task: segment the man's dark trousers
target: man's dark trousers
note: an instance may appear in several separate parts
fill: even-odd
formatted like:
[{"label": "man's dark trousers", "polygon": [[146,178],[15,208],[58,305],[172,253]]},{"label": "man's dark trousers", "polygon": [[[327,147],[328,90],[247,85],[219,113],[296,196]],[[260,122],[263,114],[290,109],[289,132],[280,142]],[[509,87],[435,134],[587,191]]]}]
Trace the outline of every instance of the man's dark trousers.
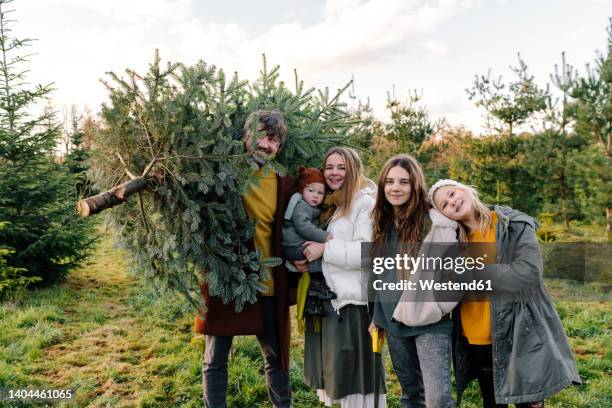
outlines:
[{"label": "man's dark trousers", "polygon": [[[259,301],[262,302],[264,327],[264,334],[257,336],[265,363],[265,373],[270,400],[275,408],[289,408],[291,401],[290,374],[283,371],[280,350],[280,343],[277,333],[277,329],[274,297],[260,297]],[[228,382],[228,358],[234,336],[220,336],[206,335],[206,346],[202,368],[202,374],[205,408],[225,408]]]}]

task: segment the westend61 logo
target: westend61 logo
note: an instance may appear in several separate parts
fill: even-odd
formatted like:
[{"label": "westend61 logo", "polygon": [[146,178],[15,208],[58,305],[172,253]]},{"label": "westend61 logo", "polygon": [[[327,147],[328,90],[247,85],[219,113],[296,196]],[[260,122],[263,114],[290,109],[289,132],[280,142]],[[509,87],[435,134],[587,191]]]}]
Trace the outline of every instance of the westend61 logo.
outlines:
[{"label": "westend61 logo", "polygon": [[415,273],[417,269],[431,271],[435,270],[448,272],[453,271],[458,274],[462,274],[466,271],[478,270],[479,271],[484,268],[487,254],[477,257],[430,257],[423,254],[415,257],[404,254],[397,254],[393,257],[377,257],[373,258],[372,271],[376,274],[381,274],[387,270],[409,271],[411,275]]}]

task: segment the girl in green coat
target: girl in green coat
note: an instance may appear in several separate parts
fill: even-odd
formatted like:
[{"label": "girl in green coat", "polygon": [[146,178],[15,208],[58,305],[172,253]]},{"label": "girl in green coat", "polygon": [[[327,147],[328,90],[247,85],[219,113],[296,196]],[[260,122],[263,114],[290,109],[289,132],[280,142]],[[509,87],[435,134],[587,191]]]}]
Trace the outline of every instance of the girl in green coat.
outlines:
[{"label": "girl in green coat", "polygon": [[449,218],[459,223],[459,240],[465,242],[489,242],[490,263],[474,277],[490,279],[494,292],[490,301],[463,302],[455,313],[456,331],[454,340],[456,385],[459,402],[468,382],[477,377],[482,394],[484,407],[507,407],[509,403],[526,408],[544,407],[544,399],[575,383],[580,383],[575,361],[561,322],[543,282],[543,267],[542,256],[536,234],[537,223],[532,217],[507,207],[495,206],[492,210],[481,202],[475,189],[452,180],[440,180],[430,188],[429,197],[435,207]]}]

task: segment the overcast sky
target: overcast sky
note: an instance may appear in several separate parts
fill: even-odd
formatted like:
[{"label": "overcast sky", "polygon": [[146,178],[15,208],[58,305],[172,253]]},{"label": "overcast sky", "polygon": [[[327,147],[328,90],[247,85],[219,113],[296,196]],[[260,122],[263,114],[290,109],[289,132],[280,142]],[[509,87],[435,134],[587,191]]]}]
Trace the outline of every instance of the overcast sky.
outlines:
[{"label": "overcast sky", "polygon": [[106,92],[99,80],[108,71],[122,72],[127,67],[145,71],[157,47],[163,59],[191,63],[201,59],[248,79],[256,79],[262,54],[266,53],[269,63],[280,65],[283,79],[291,80],[294,67],[308,86],[339,88],[354,76],[356,96],[363,100],[369,98],[377,116],[384,119],[386,94],[395,85],[396,96],[404,97],[414,88],[424,90],[424,102],[434,117],[444,116],[454,125],[463,124],[477,131],[483,123],[482,113],[468,100],[465,89],[471,86],[475,73],[485,74],[490,67],[494,73],[509,77],[508,65],[516,63],[519,51],[538,81],[544,84],[564,50],[569,62],[582,70],[595,56],[595,50],[606,50],[606,29],[612,10],[610,0],[437,0],[423,1],[401,0],[275,0],[269,1],[119,0],[18,0],[10,4],[15,10],[13,30],[19,35],[38,39],[32,50],[30,83],[56,83],[52,101],[57,110],[75,103],[80,110],[86,106],[95,113],[106,98]]}]

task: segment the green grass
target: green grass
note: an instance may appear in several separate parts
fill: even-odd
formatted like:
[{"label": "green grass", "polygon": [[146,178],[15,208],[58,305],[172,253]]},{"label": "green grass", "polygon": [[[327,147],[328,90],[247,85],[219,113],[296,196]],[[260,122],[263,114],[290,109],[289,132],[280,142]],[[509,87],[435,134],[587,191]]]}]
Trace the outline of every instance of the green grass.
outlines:
[{"label": "green grass", "polygon": [[[65,283],[56,287],[29,292],[22,301],[0,304],[0,387],[12,388],[29,387],[77,390],[71,406],[113,407],[118,406],[165,407],[202,407],[201,368],[201,345],[192,342],[193,315],[188,306],[173,294],[154,295],[127,273],[122,252],[113,248],[109,238],[101,242],[95,256],[89,265],[73,272]],[[558,302],[557,307],[575,352],[584,385],[566,389],[546,402],[549,407],[597,407],[612,406],[612,349],[610,313],[612,309],[609,302]],[[262,362],[258,344],[254,337],[237,337],[235,341],[229,369],[230,381],[227,400],[230,407],[269,407]],[[316,395],[303,384],[303,340],[295,331],[292,338],[291,371],[293,403],[296,408],[319,407]],[[389,407],[399,407],[400,388],[386,352],[388,373],[387,377]],[[479,407],[480,397],[476,384],[472,383],[466,393],[462,407]],[[561,300],[567,290],[577,290],[552,281],[554,297]],[[23,406],[44,406],[32,404]]]}]

